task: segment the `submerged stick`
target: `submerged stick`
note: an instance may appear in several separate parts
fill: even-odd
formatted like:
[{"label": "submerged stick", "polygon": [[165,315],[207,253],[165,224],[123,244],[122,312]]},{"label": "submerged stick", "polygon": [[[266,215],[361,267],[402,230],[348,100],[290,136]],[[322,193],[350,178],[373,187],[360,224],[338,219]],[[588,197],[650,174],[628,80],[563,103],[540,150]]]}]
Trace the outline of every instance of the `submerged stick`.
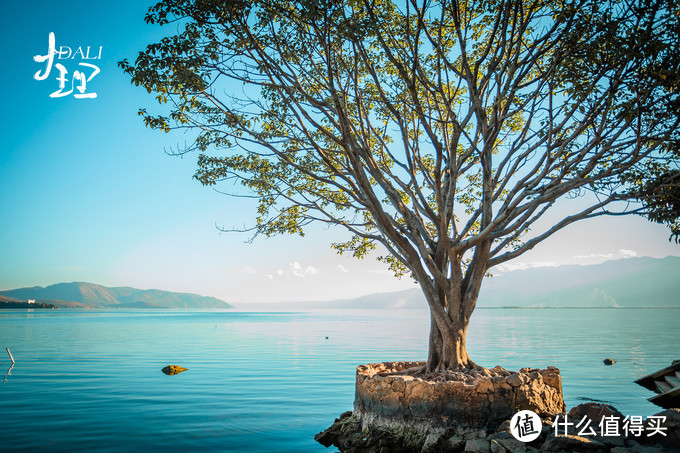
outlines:
[{"label": "submerged stick", "polygon": [[11,360],[13,365],[15,364],[15,361],[9,349],[10,348],[6,348],[6,350]]}]

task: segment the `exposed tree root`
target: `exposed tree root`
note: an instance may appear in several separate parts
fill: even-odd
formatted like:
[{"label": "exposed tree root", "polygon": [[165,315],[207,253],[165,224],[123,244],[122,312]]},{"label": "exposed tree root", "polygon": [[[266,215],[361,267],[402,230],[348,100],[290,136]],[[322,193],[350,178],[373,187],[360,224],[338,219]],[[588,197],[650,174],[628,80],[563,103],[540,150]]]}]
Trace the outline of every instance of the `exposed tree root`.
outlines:
[{"label": "exposed tree root", "polygon": [[506,376],[511,373],[499,366],[490,369],[482,366],[477,365],[470,361],[467,366],[462,365],[454,368],[446,368],[442,367],[429,372],[427,365],[417,366],[398,371],[390,372],[377,373],[378,376],[409,376],[429,381],[450,381],[454,380],[468,382],[482,378],[489,378],[495,376]]}]

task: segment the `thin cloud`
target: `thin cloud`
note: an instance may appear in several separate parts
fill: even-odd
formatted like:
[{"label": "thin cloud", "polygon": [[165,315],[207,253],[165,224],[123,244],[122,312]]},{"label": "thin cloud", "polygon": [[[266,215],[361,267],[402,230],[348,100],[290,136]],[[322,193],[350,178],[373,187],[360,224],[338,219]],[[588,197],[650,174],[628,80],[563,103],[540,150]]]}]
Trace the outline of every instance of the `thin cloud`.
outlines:
[{"label": "thin cloud", "polygon": [[614,253],[606,253],[608,254],[600,253],[595,253],[584,255],[577,255],[572,257],[573,259],[578,260],[589,260],[593,259],[602,260],[608,260],[622,258],[627,258],[639,256],[637,252],[627,249],[621,249]]},{"label": "thin cloud", "polygon": [[237,270],[238,273],[251,275],[259,273],[259,271],[255,268],[246,265],[239,268]]},{"label": "thin cloud", "polygon": [[594,259],[598,258],[611,259],[615,257],[615,254],[611,253],[607,253],[609,254],[596,254],[580,255],[574,256],[571,258],[580,260],[583,259]]},{"label": "thin cloud", "polygon": [[502,272],[509,272],[517,270],[525,270],[530,268],[545,267],[556,267],[561,265],[555,262],[543,261],[536,261],[532,262],[505,263],[494,267],[495,270]]},{"label": "thin cloud", "polygon": [[290,263],[287,269],[277,269],[276,274],[280,277],[290,277],[303,278],[317,274],[321,271],[319,269],[313,266],[309,265],[305,267],[295,260],[294,262]]}]

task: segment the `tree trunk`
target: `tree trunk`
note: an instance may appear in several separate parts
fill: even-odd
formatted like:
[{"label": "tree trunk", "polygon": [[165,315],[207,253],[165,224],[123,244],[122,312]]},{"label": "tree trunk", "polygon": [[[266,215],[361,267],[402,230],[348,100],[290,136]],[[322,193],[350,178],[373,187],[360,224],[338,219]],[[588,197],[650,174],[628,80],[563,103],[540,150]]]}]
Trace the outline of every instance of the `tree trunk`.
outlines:
[{"label": "tree trunk", "polygon": [[[438,296],[432,293],[425,292],[430,307],[431,321],[427,367],[427,372],[433,372],[447,370],[469,369],[476,366],[468,355],[466,345],[466,335],[471,313],[476,303],[476,299],[481,281],[473,283],[468,281],[457,298],[455,293],[447,296],[445,291],[438,292]],[[446,302],[441,301],[446,297]]]},{"label": "tree trunk", "polygon": [[[447,317],[443,320],[437,321],[432,314],[429,344],[429,351],[427,365],[427,371],[431,372],[447,370],[454,370],[466,368],[473,368],[476,364],[471,361],[468,355],[466,346],[467,322],[461,318],[454,321]],[[440,328],[441,321],[445,324],[445,328]]]}]

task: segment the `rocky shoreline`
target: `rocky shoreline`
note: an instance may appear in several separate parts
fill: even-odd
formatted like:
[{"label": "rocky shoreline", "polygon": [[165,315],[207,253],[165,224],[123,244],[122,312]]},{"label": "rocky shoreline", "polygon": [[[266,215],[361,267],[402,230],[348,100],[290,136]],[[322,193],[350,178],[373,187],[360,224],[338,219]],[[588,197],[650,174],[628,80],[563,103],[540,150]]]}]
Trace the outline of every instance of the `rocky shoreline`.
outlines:
[{"label": "rocky shoreline", "polygon": [[57,309],[58,307],[52,304],[39,302],[35,303],[30,303],[22,301],[0,301],[0,309]]},{"label": "rocky shoreline", "polygon": [[[549,367],[544,370],[526,368],[514,373],[499,367],[488,369],[480,367],[459,372],[449,372],[433,376],[414,376],[409,370],[417,369],[423,362],[387,362],[358,366],[354,410],[342,414],[331,427],[315,436],[316,440],[327,447],[333,445],[344,453],[384,453],[397,452],[436,453],[440,452],[463,453],[559,452],[644,453],[680,452],[680,409],[666,410],[644,420],[640,417],[626,417],[610,405],[587,403],[574,407],[567,414],[562,395],[559,369]],[[537,438],[525,444],[511,434],[510,419],[520,410],[530,410],[538,416],[535,429]]]},{"label": "rocky shoreline", "polygon": [[[421,432],[413,430],[363,429],[361,419],[350,411],[344,413],[335,421],[331,427],[315,436],[316,440],[326,447],[335,446],[343,453],[464,453],[512,453],[521,452],[534,453],[543,452],[560,453],[676,453],[680,452],[680,409],[669,409],[654,415],[666,417],[666,436],[656,435],[651,437],[630,435],[610,436],[578,436],[580,428],[570,427],[565,435],[562,431],[556,436],[552,421],[544,420],[540,436],[532,442],[525,443],[515,439],[511,433],[509,420],[494,429],[450,428],[443,432]],[[572,408],[567,415],[567,419],[582,420],[582,416],[586,416],[592,426],[597,430],[602,417],[620,413],[611,406],[594,403],[587,403]]]}]

